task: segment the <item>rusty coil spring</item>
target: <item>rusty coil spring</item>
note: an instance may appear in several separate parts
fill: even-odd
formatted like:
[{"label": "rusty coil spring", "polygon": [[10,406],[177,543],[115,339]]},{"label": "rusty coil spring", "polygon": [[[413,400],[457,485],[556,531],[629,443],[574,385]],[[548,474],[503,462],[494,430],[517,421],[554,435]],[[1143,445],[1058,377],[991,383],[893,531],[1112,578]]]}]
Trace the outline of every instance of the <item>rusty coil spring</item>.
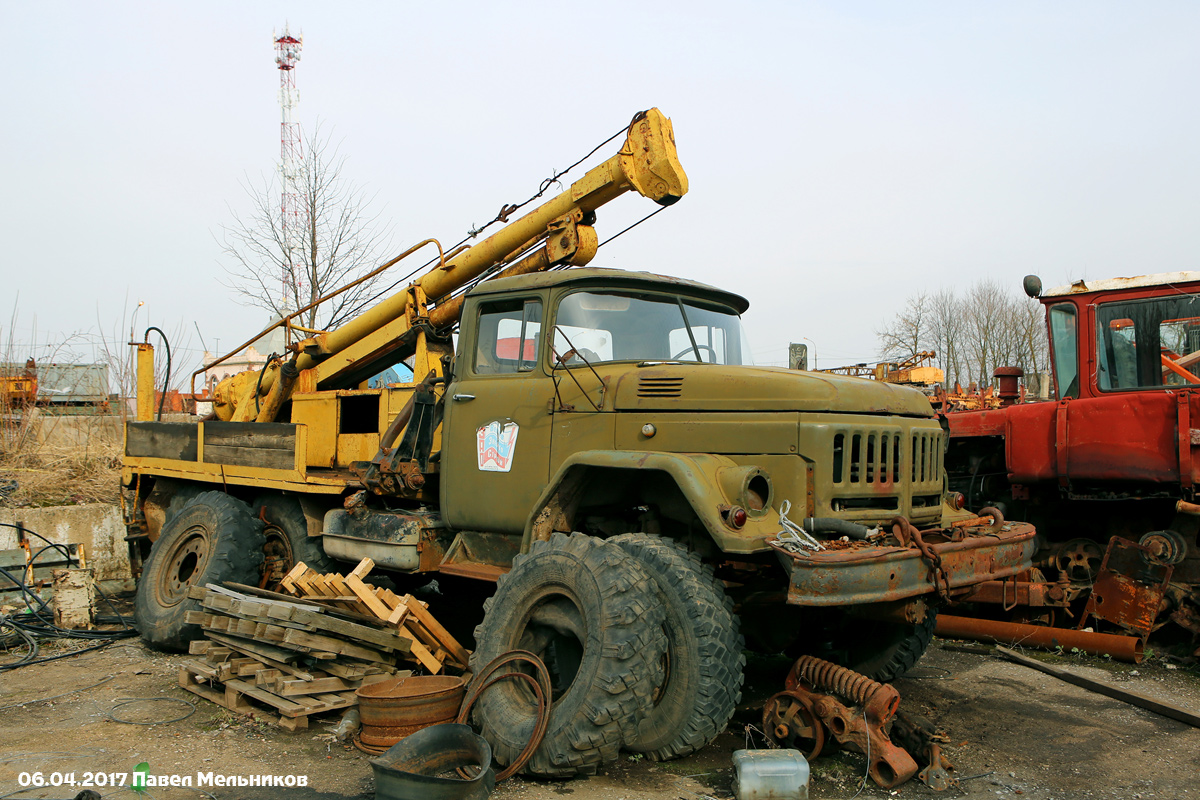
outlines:
[{"label": "rusty coil spring", "polygon": [[815,689],[834,693],[858,705],[866,706],[877,693],[889,689],[866,676],[842,666],[808,655],[799,658],[793,667],[793,675]]}]

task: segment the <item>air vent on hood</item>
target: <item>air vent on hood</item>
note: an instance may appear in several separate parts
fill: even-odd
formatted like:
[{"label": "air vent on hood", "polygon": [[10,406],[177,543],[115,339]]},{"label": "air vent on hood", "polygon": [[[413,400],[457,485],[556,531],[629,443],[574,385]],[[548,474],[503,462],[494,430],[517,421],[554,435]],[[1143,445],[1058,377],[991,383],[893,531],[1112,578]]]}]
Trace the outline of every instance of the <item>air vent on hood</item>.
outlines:
[{"label": "air vent on hood", "polygon": [[637,397],[648,398],[671,397],[681,397],[684,377],[643,377],[639,380]]}]

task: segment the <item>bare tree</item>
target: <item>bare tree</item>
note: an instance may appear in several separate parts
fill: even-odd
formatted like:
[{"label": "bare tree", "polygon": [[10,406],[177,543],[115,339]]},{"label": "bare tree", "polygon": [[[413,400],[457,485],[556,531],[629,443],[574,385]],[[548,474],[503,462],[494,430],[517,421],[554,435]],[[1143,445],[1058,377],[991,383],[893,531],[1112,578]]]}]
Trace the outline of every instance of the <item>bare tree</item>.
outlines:
[{"label": "bare tree", "polygon": [[1005,361],[1009,354],[1009,341],[1008,330],[1010,326],[1008,298],[999,285],[989,279],[973,284],[965,296],[959,313],[964,315],[966,334],[964,340],[968,379],[982,386],[991,383],[991,370]]},{"label": "bare tree", "polygon": [[[259,306],[279,318],[364,274],[377,265],[390,240],[390,230],[370,208],[372,198],[344,177],[345,159],[319,127],[304,140],[305,156],[298,167],[294,190],[300,210],[300,230],[292,236],[286,236],[280,211],[281,190],[278,176],[264,179],[259,187],[245,186],[253,207],[247,216],[235,215],[232,223],[223,227],[222,246],[230,279],[225,285],[239,293],[248,305]],[[374,278],[305,313],[298,321],[304,327],[329,329],[354,316],[373,300]]]},{"label": "bare tree", "polygon": [[930,349],[937,353],[937,364],[944,371],[946,384],[952,386],[959,382],[963,371],[963,352],[965,345],[965,321],[960,313],[960,304],[954,289],[942,289],[930,300],[930,334],[927,342],[922,342],[922,349]]},{"label": "bare tree", "polygon": [[908,298],[903,309],[879,330],[880,355],[885,358],[903,358],[924,350],[937,351],[937,364],[945,371],[946,385],[975,383],[982,386],[992,383],[993,370],[1001,366],[1019,366],[1029,375],[1047,371],[1049,359],[1044,317],[1040,304],[989,280],[983,280],[973,285],[962,296],[952,289],[944,289],[932,295],[922,292]]},{"label": "bare tree", "polygon": [[930,333],[929,328],[929,318],[930,304],[927,294],[919,293],[907,299],[905,309],[896,315],[889,324],[875,331],[880,340],[881,354],[884,358],[901,359],[912,355],[921,350]]}]

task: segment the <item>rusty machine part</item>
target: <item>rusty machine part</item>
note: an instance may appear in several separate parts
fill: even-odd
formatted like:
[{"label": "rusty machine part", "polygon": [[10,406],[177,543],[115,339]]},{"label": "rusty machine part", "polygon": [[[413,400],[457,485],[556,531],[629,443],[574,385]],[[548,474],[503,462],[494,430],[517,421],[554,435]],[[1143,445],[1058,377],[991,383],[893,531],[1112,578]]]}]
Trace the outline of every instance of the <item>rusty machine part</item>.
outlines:
[{"label": "rusty machine part", "polygon": [[[528,762],[542,742],[549,723],[552,687],[548,670],[539,657],[531,652],[520,650],[514,650],[503,654],[492,660],[472,681],[470,693],[460,710],[456,722],[467,723],[474,705],[486,690],[495,684],[507,679],[517,679],[529,684],[538,708],[533,731],[525,748],[514,761],[497,774],[496,781],[500,782],[517,773]],[[500,669],[516,662],[526,662],[536,671],[536,678],[526,673],[512,670],[496,676]]]},{"label": "rusty machine part", "polygon": [[462,677],[442,676],[416,676],[397,678],[365,686],[357,690],[362,727],[357,740],[364,746],[359,749],[390,747],[410,735],[429,726],[453,721],[467,691]]},{"label": "rusty machine part", "polygon": [[891,738],[916,758],[922,767],[917,777],[929,787],[937,791],[945,791],[958,783],[949,773],[954,767],[941,753],[941,744],[947,740],[938,733],[936,727],[931,721],[919,715],[897,712],[890,733]]},{"label": "rusty machine part", "polygon": [[772,740],[784,748],[800,751],[807,760],[811,761],[819,756],[825,744],[825,729],[815,712],[808,695],[786,690],[768,699],[763,709],[763,729]]},{"label": "rusty machine part", "polygon": [[810,656],[803,656],[794,663],[785,683],[786,690],[770,698],[764,707],[763,730],[777,743],[794,742],[816,757],[822,748],[826,731],[841,745],[867,756],[869,776],[882,788],[892,788],[905,782],[918,772],[918,766],[909,753],[892,742],[887,731],[898,709],[900,698],[896,689],[841,666]]},{"label": "rusty machine part", "polygon": [[949,638],[969,639],[1000,644],[1038,647],[1043,649],[1074,648],[1096,655],[1109,655],[1114,659],[1136,664],[1141,662],[1143,655],[1143,640],[1137,637],[1100,633],[1071,629],[1049,627],[947,615],[939,615],[936,623],[935,634]]},{"label": "rusty machine part", "polygon": [[[1145,640],[1156,627],[1155,621],[1161,609],[1174,569],[1173,564],[1164,562],[1151,546],[1143,545],[1118,537],[1113,537],[1109,542],[1089,596],[1087,605],[1078,627],[1082,629],[1090,616],[1115,623]],[[1156,532],[1148,536],[1153,537],[1163,532]]]},{"label": "rusty machine part", "polygon": [[1104,555],[1104,551],[1101,545],[1093,539],[1075,538],[1062,544],[1056,551],[1054,557],[1054,564],[1061,574],[1065,574],[1071,583],[1090,585],[1100,570]]},{"label": "rusty machine part", "polygon": [[1182,562],[1188,555],[1188,544],[1184,537],[1172,530],[1163,530],[1146,533],[1140,539],[1138,544],[1146,549],[1148,559],[1156,563],[1166,566],[1173,566]]}]

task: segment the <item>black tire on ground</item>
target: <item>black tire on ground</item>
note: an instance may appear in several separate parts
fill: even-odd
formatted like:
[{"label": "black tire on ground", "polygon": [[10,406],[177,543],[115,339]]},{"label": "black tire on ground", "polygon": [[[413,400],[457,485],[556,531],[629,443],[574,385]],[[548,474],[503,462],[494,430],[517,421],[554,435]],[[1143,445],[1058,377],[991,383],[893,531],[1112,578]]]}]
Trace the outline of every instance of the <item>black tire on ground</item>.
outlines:
[{"label": "black tire on ground", "polygon": [[845,620],[845,632],[855,640],[847,646],[844,665],[877,681],[890,682],[903,675],[915,666],[926,650],[932,638],[937,616],[937,609],[929,608],[926,613],[925,620],[919,624],[911,624],[851,618]]},{"label": "black tire on ground", "polygon": [[156,648],[168,650],[185,650],[189,641],[200,636],[200,627],[185,623],[186,611],[200,609],[200,602],[187,597],[190,586],[229,581],[257,584],[263,559],[263,524],[254,517],[248,505],[221,492],[205,492],[194,497],[171,513],[151,551],[138,585],[135,603],[137,626],[145,642]]},{"label": "black tire on ground", "polygon": [[308,537],[307,520],[297,498],[269,493],[256,498],[253,508],[253,515],[265,524],[264,533],[266,539],[263,572],[270,568],[274,578],[267,585],[282,579],[299,561],[320,573],[336,572],[336,562],[326,555],[319,537]]},{"label": "black tire on ground", "polygon": [[[555,533],[549,541],[535,542],[528,553],[514,558],[512,570],[498,581],[496,593],[484,603],[484,619],[475,632],[477,647],[470,660],[476,674],[494,658],[512,649],[531,650],[547,663],[553,686],[553,704],[545,737],[524,771],[532,775],[562,778],[595,773],[600,764],[615,760],[624,742],[636,735],[637,727],[651,709],[654,691],[661,682],[666,639],[663,633],[664,611],[655,601],[652,581],[636,560],[616,545],[578,533],[570,535]],[[473,719],[490,745],[497,764],[511,764],[526,745],[535,723],[536,707],[532,692],[522,683],[505,680],[485,693],[473,712]]]},{"label": "black tire on ground", "polygon": [[707,745],[725,728],[741,698],[744,664],[743,641],[732,603],[708,566],[678,542],[647,534],[625,534],[609,539],[634,557],[656,582],[658,600],[666,612],[667,658],[663,685],[656,694],[654,707],[639,726],[636,738],[626,743],[627,749],[646,753],[658,761],[685,756]]}]

